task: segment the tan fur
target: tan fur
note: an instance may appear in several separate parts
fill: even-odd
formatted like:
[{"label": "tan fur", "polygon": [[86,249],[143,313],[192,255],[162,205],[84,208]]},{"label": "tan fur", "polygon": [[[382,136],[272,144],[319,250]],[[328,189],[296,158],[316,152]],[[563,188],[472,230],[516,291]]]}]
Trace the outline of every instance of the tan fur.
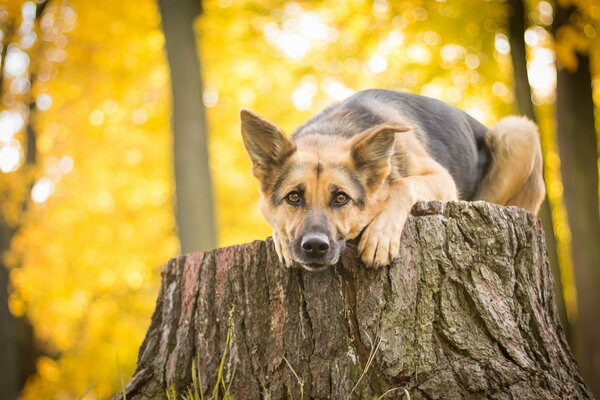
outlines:
[{"label": "tan fur", "polygon": [[362,261],[371,266],[386,266],[399,255],[399,245],[403,227],[413,205],[419,201],[432,200],[445,201],[458,200],[457,191],[453,180],[447,170],[434,160],[416,138],[412,132],[406,134],[398,136],[395,145],[395,154],[401,154],[406,163],[407,176],[390,181],[386,183],[387,200],[382,204],[378,204],[381,208],[377,211],[377,215],[364,230],[359,245]]},{"label": "tan fur", "polygon": [[491,128],[486,138],[492,157],[490,168],[483,181],[477,198],[483,200],[502,205],[514,205],[525,209],[533,213],[537,213],[545,195],[545,189],[542,170],[543,163],[538,131],[534,123],[523,117],[510,116],[501,120]]},{"label": "tan fur", "polygon": [[[299,258],[297,247],[298,241],[317,224],[319,229],[327,232],[332,241],[341,243],[362,233],[358,248],[363,262],[368,266],[385,266],[398,256],[402,230],[410,210],[416,202],[432,200],[445,201],[457,200],[459,196],[455,182],[448,171],[432,158],[414,131],[397,122],[375,126],[351,138],[334,135],[309,134],[301,137],[294,143],[273,124],[244,109],[242,113],[242,135],[253,164],[253,172],[260,182],[262,195],[261,210],[273,228],[273,238],[278,256],[284,264],[290,265]],[[526,119],[518,117],[508,117],[498,122],[488,133],[487,142],[492,158],[489,170],[482,182],[478,198],[503,205],[516,205],[537,213],[544,194],[541,151],[535,125]],[[292,205],[281,200],[281,196],[298,191],[301,186],[303,206]],[[353,200],[341,207],[333,207],[332,199],[338,191],[347,194]],[[327,262],[338,262],[336,258]]]},{"label": "tan fur", "polygon": [[[287,178],[285,184],[281,188],[282,193],[288,192],[301,183],[306,185],[306,208],[317,209],[325,213],[331,230],[335,232],[338,237],[351,239],[359,235],[363,229],[383,208],[389,195],[387,185],[382,185],[384,178],[389,172],[389,165],[381,165],[382,172],[371,169],[369,174],[380,175],[380,182],[372,187],[368,194],[370,202],[360,213],[353,207],[345,207],[337,209],[328,208],[329,187],[334,184],[351,196],[357,195],[351,190],[352,186],[347,177],[333,169],[331,165],[342,165],[349,169],[355,169],[350,155],[354,145],[358,140],[351,141],[340,137],[313,135],[299,140],[296,144],[297,152],[287,160],[286,164],[301,165],[305,167],[295,169]],[[273,238],[282,261],[287,265],[292,265],[293,259],[290,249],[290,239],[297,236],[302,225],[304,214],[299,210],[289,207],[274,207],[268,199],[269,193],[263,193],[261,204],[261,210],[274,229]],[[323,169],[318,178],[315,171],[316,165],[320,163]],[[365,136],[371,133],[367,132]]]}]

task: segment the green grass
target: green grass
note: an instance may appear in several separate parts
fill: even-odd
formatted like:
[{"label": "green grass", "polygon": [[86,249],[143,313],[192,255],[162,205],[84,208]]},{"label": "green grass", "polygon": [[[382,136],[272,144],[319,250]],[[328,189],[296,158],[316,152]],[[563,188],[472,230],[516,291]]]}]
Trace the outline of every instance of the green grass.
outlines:
[{"label": "green grass", "polygon": [[[301,395],[300,400],[303,400],[304,392],[304,381],[298,375],[285,356],[283,358],[289,368],[296,379],[300,387]],[[288,395],[292,400],[294,399],[288,388]]]},{"label": "green grass", "polygon": [[[226,336],[225,347],[218,366],[216,378],[209,396],[206,400],[235,400],[230,393],[230,388],[235,376],[235,366],[230,376],[227,380],[225,372],[225,366],[230,359],[230,349],[232,337],[232,329],[230,328]],[[203,385],[202,378],[200,372],[200,356],[198,353],[191,367],[192,379],[192,385],[182,394],[178,394],[173,384],[165,390],[167,400],[205,400],[204,393],[202,389]],[[366,334],[371,344],[371,350],[365,367],[361,375],[348,396],[346,400],[350,399],[369,369],[381,344],[381,340],[377,337],[372,341],[370,336]],[[399,391],[403,391],[400,398],[407,400],[411,400],[410,394],[406,388],[402,387],[397,387],[388,390],[375,399],[378,400],[385,400],[389,394]],[[300,388],[300,400],[303,400],[304,394],[304,381],[295,370],[284,355],[283,359],[297,381]],[[263,395],[266,400],[270,400],[270,396],[264,382],[260,381],[260,385],[263,391]],[[288,398],[294,400],[294,398],[288,388]],[[123,400],[126,400],[124,389],[123,390]]]},{"label": "green grass", "polygon": [[403,395],[405,396],[405,400],[411,400],[410,394],[409,393],[407,389],[402,387],[397,387],[388,390],[376,399],[378,400],[382,400],[386,397],[385,396],[393,392],[401,390],[404,391]]},{"label": "green grass", "polygon": [[[218,366],[216,379],[210,396],[206,400],[234,400],[229,393],[231,384],[235,376],[235,366],[228,381],[225,376],[225,367],[230,348],[232,333],[231,327],[227,333],[225,347]],[[200,356],[198,353],[196,358],[192,364],[191,370],[192,374],[192,384],[184,394],[178,395],[173,384],[165,390],[166,396],[168,400],[205,400],[204,394],[202,388],[203,384],[200,372]]]},{"label": "green grass", "polygon": [[81,400],[83,400],[85,397],[91,390],[95,385],[96,383],[96,381],[93,381],[84,391],[79,397],[78,399]]}]

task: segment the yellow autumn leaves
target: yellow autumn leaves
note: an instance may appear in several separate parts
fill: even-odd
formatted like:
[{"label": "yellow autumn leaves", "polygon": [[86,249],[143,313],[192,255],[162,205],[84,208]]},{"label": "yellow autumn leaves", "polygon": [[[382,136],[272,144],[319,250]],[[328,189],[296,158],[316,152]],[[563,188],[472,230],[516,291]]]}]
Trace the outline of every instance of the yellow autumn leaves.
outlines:
[{"label": "yellow autumn leaves", "polygon": [[[38,102],[34,120],[39,156],[36,170],[0,175],[1,213],[21,228],[6,259],[11,264],[12,294],[9,302],[13,313],[30,318],[39,343],[48,353],[37,360],[37,373],[27,384],[23,398],[76,398],[90,388],[86,398],[105,398],[116,391],[133,371],[138,349],[155,305],[162,264],[178,253],[175,219],[168,74],[158,8],[154,0],[50,2],[46,24],[48,39],[32,62],[44,66],[32,89]],[[499,2],[385,1],[314,2],[239,0],[206,0],[196,27],[204,81],[204,104],[208,112],[210,158],[220,246],[265,238],[270,232],[257,207],[258,190],[239,136],[239,108],[248,107],[281,124],[288,133],[317,110],[358,90],[374,87],[404,89],[447,100],[487,123],[513,112],[512,82],[505,6]],[[27,213],[21,213],[20,200],[30,195],[27,180],[39,188]],[[1,3],[7,13],[21,13],[24,1]],[[565,63],[570,47],[585,46],[565,32]],[[533,15],[543,23],[545,2],[534,2]],[[553,55],[549,44],[540,39],[535,47]],[[557,158],[551,145],[545,150],[550,160]],[[559,165],[555,162],[547,172],[552,179]],[[553,100],[539,96],[541,107]]]}]

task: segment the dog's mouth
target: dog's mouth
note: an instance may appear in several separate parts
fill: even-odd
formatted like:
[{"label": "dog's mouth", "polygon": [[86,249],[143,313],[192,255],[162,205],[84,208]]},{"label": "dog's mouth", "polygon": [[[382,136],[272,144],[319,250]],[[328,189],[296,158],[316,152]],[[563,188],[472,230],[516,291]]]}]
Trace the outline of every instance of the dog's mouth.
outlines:
[{"label": "dog's mouth", "polygon": [[300,266],[305,270],[312,272],[316,272],[323,271],[329,269],[333,267],[338,263],[339,259],[339,255],[335,255],[332,257],[327,257],[319,259],[308,259],[300,257],[294,257],[295,263]]},{"label": "dog's mouth", "polygon": [[315,264],[317,263],[308,264],[300,263],[303,269],[304,269],[311,272],[316,272],[323,271],[332,267],[334,265],[324,264]]}]

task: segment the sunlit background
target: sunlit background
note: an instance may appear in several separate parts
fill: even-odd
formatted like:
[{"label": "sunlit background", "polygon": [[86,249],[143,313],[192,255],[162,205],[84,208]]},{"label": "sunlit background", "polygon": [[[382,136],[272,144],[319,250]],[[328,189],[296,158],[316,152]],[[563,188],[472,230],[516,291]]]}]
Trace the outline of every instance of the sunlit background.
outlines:
[{"label": "sunlit background", "polygon": [[[33,327],[33,338],[20,331],[22,346],[32,348],[21,368],[29,374],[22,398],[104,398],[118,390],[134,369],[137,352],[155,305],[162,265],[179,252],[174,205],[175,185],[173,168],[170,79],[159,9],[156,1],[83,0],[53,0],[39,1],[0,0],[1,81],[0,86],[0,220],[10,240],[1,262],[10,270],[9,311]],[[322,107],[367,87],[402,89],[445,100],[463,109],[486,125],[516,111],[507,4],[501,1],[318,1],[205,0],[195,28],[204,85],[203,102],[208,116],[209,158],[216,215],[219,247],[264,238],[271,234],[257,207],[258,189],[240,139],[238,109],[248,107],[281,125],[288,133]],[[593,1],[572,1],[590,17],[557,44],[551,29],[556,6],[552,1],[526,1],[528,26],[524,34],[527,51],[527,73],[542,134],[548,191],[556,237],[565,313],[569,325],[578,323],[578,304],[570,253],[570,233],[565,209],[555,137],[554,119],[558,64],[575,69],[574,51],[586,51],[592,59],[596,105],[600,95],[598,55],[600,6]]]}]

